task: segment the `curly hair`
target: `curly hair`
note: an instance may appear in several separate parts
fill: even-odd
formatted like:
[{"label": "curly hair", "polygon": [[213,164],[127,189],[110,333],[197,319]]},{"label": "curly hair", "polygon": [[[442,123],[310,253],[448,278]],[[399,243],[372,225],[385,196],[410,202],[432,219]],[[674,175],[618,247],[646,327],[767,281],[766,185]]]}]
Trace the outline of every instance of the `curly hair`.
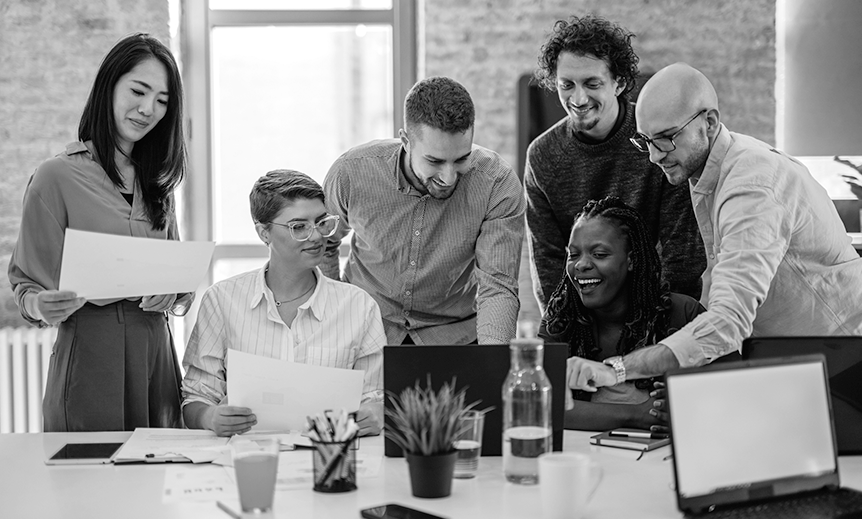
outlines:
[{"label": "curly hair", "polygon": [[[616,197],[609,196],[600,200],[590,200],[576,218],[573,227],[581,221],[597,218],[602,218],[614,225],[626,239],[632,262],[632,270],[625,281],[630,303],[626,320],[617,349],[617,354],[623,355],[640,348],[657,343],[668,335],[670,305],[670,292],[667,284],[662,278],[660,260],[652,239],[639,213]],[[571,355],[598,361],[601,350],[593,337],[593,315],[584,305],[569,275],[565,273],[550,299],[542,323],[543,335],[556,342],[568,342],[571,347]]]},{"label": "curly hair", "polygon": [[411,136],[417,131],[420,125],[425,125],[452,134],[463,133],[472,128],[475,120],[475,111],[473,102],[469,93],[460,83],[447,77],[438,76],[424,79],[416,83],[408,93],[405,99],[405,131]]},{"label": "curly hair", "polygon": [[597,16],[589,15],[582,18],[573,15],[569,20],[560,20],[555,23],[551,38],[542,46],[538,59],[539,68],[535,72],[535,79],[545,88],[552,91],[556,91],[556,74],[559,55],[563,52],[569,52],[579,56],[584,55],[591,55],[606,62],[612,77],[623,82],[625,86],[621,95],[626,96],[635,88],[638,74],[638,58],[631,45],[631,41],[636,35],[617,25]]}]

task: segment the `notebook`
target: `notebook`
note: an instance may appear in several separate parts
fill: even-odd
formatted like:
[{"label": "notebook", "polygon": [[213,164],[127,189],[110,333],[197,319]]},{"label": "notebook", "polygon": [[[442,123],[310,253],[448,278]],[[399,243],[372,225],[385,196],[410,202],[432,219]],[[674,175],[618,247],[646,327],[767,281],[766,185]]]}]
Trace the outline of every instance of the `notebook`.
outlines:
[{"label": "notebook", "polygon": [[607,431],[594,435],[590,437],[590,443],[594,445],[605,446],[647,452],[670,444],[670,437],[666,434],[651,433],[647,430],[625,429],[618,429],[613,431]]},{"label": "notebook", "polygon": [[[798,357],[735,362],[693,369],[672,370],[666,377],[672,436],[673,459],[678,507],[690,518],[708,513],[708,517],[787,517],[792,512],[802,511],[802,517],[839,517],[843,514],[862,510],[862,492],[840,488],[825,360],[822,355],[807,355]],[[804,509],[808,505],[822,508],[815,512]]]},{"label": "notebook", "polygon": [[838,452],[839,455],[862,455],[862,337],[770,337],[746,339],[743,343],[742,354],[744,359],[756,359],[782,357],[815,353],[822,353],[826,358]]},{"label": "notebook", "polygon": [[[421,386],[425,387],[426,375],[430,373],[433,387],[437,390],[445,382],[451,381],[455,376],[457,390],[466,387],[466,402],[481,401],[477,409],[494,408],[485,417],[481,456],[502,456],[502,387],[510,367],[510,346],[505,345],[401,345],[384,347],[384,390],[397,394],[407,387],[413,387],[418,379]],[[545,343],[543,366],[552,387],[552,406],[553,450],[562,450],[565,398],[565,381],[568,345],[563,343]],[[403,456],[401,449],[387,438],[385,442],[385,455],[393,457]],[[385,403],[387,410],[391,405],[388,396]]]}]

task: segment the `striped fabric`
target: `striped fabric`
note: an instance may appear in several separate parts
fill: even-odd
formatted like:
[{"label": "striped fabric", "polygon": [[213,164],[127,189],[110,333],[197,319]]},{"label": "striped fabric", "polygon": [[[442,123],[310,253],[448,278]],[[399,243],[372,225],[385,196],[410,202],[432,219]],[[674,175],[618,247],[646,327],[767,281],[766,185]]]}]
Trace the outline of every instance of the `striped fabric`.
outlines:
[{"label": "striped fabric", "polygon": [[327,276],[338,278],[338,245],[349,229],[354,229],[350,252],[343,279],[366,290],[380,305],[388,344],[401,344],[408,334],[416,344],[465,344],[477,340],[481,344],[508,343],[515,335],[518,310],[518,275],[523,241],[525,204],[522,185],[512,168],[495,153],[479,146],[473,146],[470,170],[462,175],[451,198],[440,200],[417,192],[405,178],[399,165],[402,152],[400,140],[373,141],[348,151],[334,163],[324,182],[328,211],[341,216],[344,226],[328,241],[326,258],[321,268]]},{"label": "striped fabric", "polygon": [[250,271],[217,283],[207,290],[202,299],[198,316],[187,347],[183,363],[186,373],[182,386],[184,405],[197,401],[212,405],[226,403],[227,348],[272,358],[327,367],[364,370],[363,402],[382,399],[382,347],[386,342],[378,306],[367,293],[356,287],[326,278],[317,270],[317,285],[310,298],[299,307],[292,328],[285,325],[277,312],[272,293],[264,282],[264,268]]}]

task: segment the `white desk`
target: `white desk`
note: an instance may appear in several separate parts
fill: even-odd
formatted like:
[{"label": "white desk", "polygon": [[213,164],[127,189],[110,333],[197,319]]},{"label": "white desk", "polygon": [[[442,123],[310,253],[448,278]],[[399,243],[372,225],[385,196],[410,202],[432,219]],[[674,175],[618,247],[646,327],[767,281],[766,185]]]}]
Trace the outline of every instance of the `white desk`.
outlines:
[{"label": "white desk", "polygon": [[[50,433],[46,434],[0,434],[0,516],[7,518],[172,518],[185,519],[202,518],[225,519],[229,518],[213,502],[164,504],[161,497],[167,465],[45,466],[43,460],[66,442],[124,441],[130,433]],[[321,494],[308,489],[276,492],[273,518],[358,518],[362,508],[393,502],[452,518],[540,518],[539,490],[538,486],[520,486],[506,482],[501,472],[502,458],[482,457],[478,476],[471,480],[454,480],[451,497],[439,499],[420,499],[412,497],[406,463],[403,459],[385,458],[377,478],[358,479],[358,491],[341,494]],[[638,452],[589,446],[589,433],[566,431],[565,450],[591,452],[604,468],[605,474],[587,513],[589,519],[636,517],[645,519],[682,517],[676,508],[671,461],[662,461],[670,452],[670,446],[647,453],[637,462]],[[842,484],[862,490],[862,456],[839,458]],[[362,445],[381,445],[382,438],[362,438]],[[295,451],[281,456],[300,456],[312,460],[310,451]]]}]

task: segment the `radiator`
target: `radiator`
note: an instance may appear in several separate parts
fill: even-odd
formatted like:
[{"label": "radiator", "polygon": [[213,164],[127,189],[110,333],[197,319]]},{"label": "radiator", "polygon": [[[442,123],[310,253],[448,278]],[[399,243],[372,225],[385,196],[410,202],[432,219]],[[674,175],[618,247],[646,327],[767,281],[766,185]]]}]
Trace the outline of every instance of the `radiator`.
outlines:
[{"label": "radiator", "polygon": [[57,328],[45,328],[22,327],[0,329],[0,433],[16,432],[42,432],[42,400],[52,347],[57,333]]}]

